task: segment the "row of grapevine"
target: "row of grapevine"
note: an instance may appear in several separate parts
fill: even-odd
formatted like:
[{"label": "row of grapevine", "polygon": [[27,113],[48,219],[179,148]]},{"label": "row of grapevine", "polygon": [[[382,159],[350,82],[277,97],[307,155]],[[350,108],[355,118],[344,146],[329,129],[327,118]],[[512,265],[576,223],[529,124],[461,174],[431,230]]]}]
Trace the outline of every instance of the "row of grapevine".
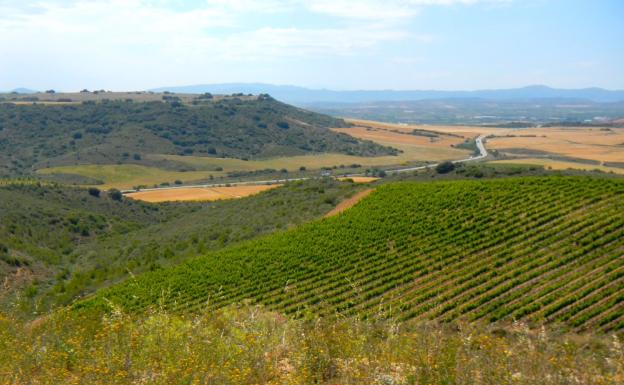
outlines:
[{"label": "row of grapevine", "polygon": [[462,181],[419,183],[398,183],[381,186],[365,200],[341,215],[196,258],[179,266],[150,273],[104,291],[76,306],[104,306],[111,301],[136,312],[158,305],[177,312],[192,312],[202,308],[218,308],[235,302],[250,301],[296,317],[308,314],[360,316],[367,318],[430,319],[443,321],[466,320],[505,321],[518,319],[565,324],[576,329],[618,330],[624,328],[624,181],[613,179],[543,177],[480,181]]}]

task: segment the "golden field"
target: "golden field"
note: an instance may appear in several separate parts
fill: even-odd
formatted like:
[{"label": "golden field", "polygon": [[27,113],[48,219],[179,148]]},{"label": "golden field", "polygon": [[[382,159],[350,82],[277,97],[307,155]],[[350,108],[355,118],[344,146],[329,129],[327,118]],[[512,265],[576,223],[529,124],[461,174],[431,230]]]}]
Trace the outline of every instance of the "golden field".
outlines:
[{"label": "golden field", "polygon": [[605,172],[611,172],[619,174],[624,174],[624,168],[608,167],[601,165],[595,165],[555,160],[546,158],[519,158],[517,159],[510,159],[491,161],[487,163],[496,164],[512,164],[533,165],[542,166],[548,169],[559,170],[573,169],[589,171],[598,170]]},{"label": "golden field", "polygon": [[161,189],[150,191],[142,191],[126,194],[127,197],[135,199],[154,203],[158,202],[173,201],[210,201],[241,198],[279,187],[279,183],[272,185],[244,185],[224,187],[201,187]]}]

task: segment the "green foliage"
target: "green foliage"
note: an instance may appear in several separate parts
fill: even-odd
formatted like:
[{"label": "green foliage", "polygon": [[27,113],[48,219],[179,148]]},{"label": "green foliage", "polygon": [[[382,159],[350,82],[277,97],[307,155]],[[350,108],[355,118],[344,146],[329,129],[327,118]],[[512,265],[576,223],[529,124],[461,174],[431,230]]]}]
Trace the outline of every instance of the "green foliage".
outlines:
[{"label": "green foliage", "polygon": [[[11,284],[10,292],[20,292],[31,279],[39,279],[42,283],[33,301],[24,305],[37,307],[39,312],[50,305],[68,303],[85,294],[127,276],[176,264],[192,256],[222,248],[228,245],[300,224],[322,216],[334,207],[325,202],[325,197],[332,196],[332,203],[351,195],[361,187],[333,181],[309,181],[291,184],[246,199],[212,202],[150,204],[130,199],[116,201],[106,193],[95,199],[90,190],[31,183],[0,185],[0,281],[8,279],[10,283],[17,268],[28,267],[27,282]],[[0,304],[8,299],[2,296]]]},{"label": "green foliage", "polygon": [[456,165],[452,162],[448,161],[438,164],[435,168],[436,172],[440,174],[445,174],[450,172],[454,170]]},{"label": "green foliage", "polygon": [[123,198],[123,194],[117,189],[110,189],[108,192],[109,197],[113,200],[116,201],[121,201]]},{"label": "green foliage", "polygon": [[98,198],[100,197],[101,192],[98,188],[93,187],[87,188],[90,195],[95,197]]},{"label": "green foliage", "polygon": [[256,158],[314,153],[333,152],[367,156],[396,154],[397,150],[330,131],[329,127],[342,127],[347,124],[342,120],[306,111],[278,102],[271,98],[259,98],[244,101],[236,98],[203,102],[197,105],[183,104],[177,101],[161,102],[140,102],[106,101],[76,105],[16,105],[9,103],[0,103],[0,120],[3,128],[0,132],[0,175],[22,175],[30,173],[33,169],[55,166],[85,164],[135,163],[161,167],[176,167],[172,163],[162,164],[142,157],[141,153],[180,155],[214,156],[240,158],[252,156]]},{"label": "green foliage", "polygon": [[549,177],[545,178],[516,178],[496,180],[390,184],[381,186],[374,193],[344,214],[193,259],[179,266],[150,273],[101,292],[95,298],[79,303],[78,307],[108,307],[110,302],[137,312],[156,306],[180,312],[214,309],[246,299],[290,315],[337,314],[378,318],[497,321],[519,319],[543,322],[562,322],[577,329],[614,330],[624,327],[624,311],[619,304],[624,293],[621,251],[624,246],[624,181],[604,179]]},{"label": "green foliage", "polygon": [[479,155],[480,151],[476,143],[476,139],[468,139],[462,143],[452,146],[460,149],[464,149],[472,151],[473,155]]}]

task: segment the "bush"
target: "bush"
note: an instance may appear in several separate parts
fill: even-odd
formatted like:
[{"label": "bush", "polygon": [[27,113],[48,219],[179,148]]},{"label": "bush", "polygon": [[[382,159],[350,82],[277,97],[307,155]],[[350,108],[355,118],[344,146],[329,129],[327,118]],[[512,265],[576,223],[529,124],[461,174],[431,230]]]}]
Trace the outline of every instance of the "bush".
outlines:
[{"label": "bush", "polygon": [[441,174],[445,174],[450,172],[454,170],[455,168],[455,164],[449,161],[445,161],[437,165],[435,169],[437,173]]},{"label": "bush", "polygon": [[98,197],[99,199],[101,191],[98,188],[92,187],[88,189],[88,192],[91,196]]},{"label": "bush", "polygon": [[121,201],[123,197],[123,194],[117,189],[110,189],[108,193],[110,198],[115,201]]}]

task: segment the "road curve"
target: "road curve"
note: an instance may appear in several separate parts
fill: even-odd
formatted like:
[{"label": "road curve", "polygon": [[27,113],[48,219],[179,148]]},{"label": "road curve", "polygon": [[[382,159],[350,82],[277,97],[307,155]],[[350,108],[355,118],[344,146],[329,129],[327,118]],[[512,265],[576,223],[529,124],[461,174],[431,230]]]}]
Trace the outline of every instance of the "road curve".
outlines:
[{"label": "road curve", "polygon": [[[171,186],[163,187],[125,190],[121,191],[124,194],[142,191],[150,191],[185,188],[206,188],[223,186],[227,185],[231,186],[246,185],[269,184],[283,183],[304,180],[315,179],[319,177],[304,177],[302,178],[290,178],[267,180],[220,183],[193,185]],[[484,136],[479,136],[474,140],[479,151],[479,155],[471,156],[468,158],[451,161],[455,164],[483,159],[487,157],[488,153],[483,142]],[[440,164],[438,163],[421,166],[394,169],[384,171],[388,174],[395,174],[426,169],[434,168]],[[338,175],[335,177],[345,177],[364,176],[363,172],[356,174],[350,174]]]}]

